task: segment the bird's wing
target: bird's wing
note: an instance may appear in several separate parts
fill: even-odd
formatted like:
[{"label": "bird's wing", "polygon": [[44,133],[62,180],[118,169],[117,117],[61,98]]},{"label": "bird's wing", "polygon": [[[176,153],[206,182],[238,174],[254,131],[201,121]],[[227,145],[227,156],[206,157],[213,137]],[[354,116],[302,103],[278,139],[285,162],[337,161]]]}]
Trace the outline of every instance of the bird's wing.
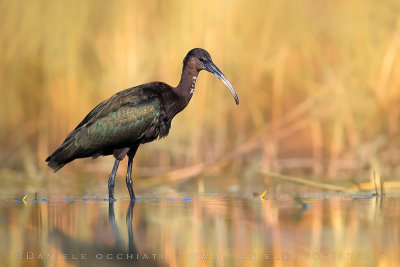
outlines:
[{"label": "bird's wing", "polygon": [[155,86],[155,84],[145,84],[122,91],[96,106],[83,120],[67,137],[64,141],[46,160],[50,166],[56,171],[69,162],[77,158],[112,154],[114,149],[129,147],[140,142],[142,137],[156,122],[160,114],[160,104],[161,106],[160,93],[157,89],[161,86]]},{"label": "bird's wing", "polygon": [[125,105],[134,105],[140,102],[142,93],[146,88],[146,84],[139,86],[130,88],[117,93],[108,99],[104,101],[99,104],[85,116],[85,118],[76,126],[75,130],[85,125],[89,126],[99,119],[106,116],[110,113]]},{"label": "bird's wing", "polygon": [[106,116],[100,117],[81,127],[74,138],[77,146],[82,149],[96,151],[100,152],[109,149],[114,149],[129,146],[140,140],[141,138],[154,123],[157,119],[160,113],[160,101],[157,97],[149,100],[132,105],[129,104],[120,106],[107,114]]},{"label": "bird's wing", "polygon": [[156,94],[153,95],[147,91],[144,98],[143,90],[147,90],[145,86],[139,86],[122,91],[116,94],[107,100],[101,103],[92,110],[66,139],[73,138],[76,148],[83,149],[95,153],[110,149],[117,148],[125,146],[129,146],[139,140],[153,124],[160,114],[160,100]]}]

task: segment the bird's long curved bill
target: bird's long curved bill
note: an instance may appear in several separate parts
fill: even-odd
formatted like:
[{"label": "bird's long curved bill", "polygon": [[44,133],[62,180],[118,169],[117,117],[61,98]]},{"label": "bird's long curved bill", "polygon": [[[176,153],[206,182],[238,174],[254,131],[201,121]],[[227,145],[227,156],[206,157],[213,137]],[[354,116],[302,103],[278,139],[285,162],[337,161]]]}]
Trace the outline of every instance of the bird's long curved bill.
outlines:
[{"label": "bird's long curved bill", "polygon": [[210,63],[206,65],[206,69],[213,74],[218,78],[228,87],[232,94],[234,98],[237,105],[239,104],[239,100],[237,95],[233,87],[224,75],[218,68],[216,65],[211,62],[212,63]]}]

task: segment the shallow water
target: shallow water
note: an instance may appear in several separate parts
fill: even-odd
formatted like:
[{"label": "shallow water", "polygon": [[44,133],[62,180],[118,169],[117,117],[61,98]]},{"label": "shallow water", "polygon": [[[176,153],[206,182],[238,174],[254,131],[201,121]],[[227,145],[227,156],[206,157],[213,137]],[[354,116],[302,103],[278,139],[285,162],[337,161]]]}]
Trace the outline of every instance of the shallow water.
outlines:
[{"label": "shallow water", "polygon": [[145,195],[132,205],[127,198],[111,203],[103,199],[79,197],[67,198],[55,196],[44,199],[22,201],[8,198],[0,200],[0,231],[2,239],[0,246],[0,256],[4,266],[92,266],[133,265],[149,266],[162,265],[179,266],[188,265],[239,266],[246,263],[255,266],[303,265],[307,266],[336,265],[374,266],[393,265],[400,261],[398,253],[400,246],[400,201],[398,197],[377,198],[370,196],[305,196],[295,198],[284,196],[264,200],[248,195],[199,195],[174,197]]}]

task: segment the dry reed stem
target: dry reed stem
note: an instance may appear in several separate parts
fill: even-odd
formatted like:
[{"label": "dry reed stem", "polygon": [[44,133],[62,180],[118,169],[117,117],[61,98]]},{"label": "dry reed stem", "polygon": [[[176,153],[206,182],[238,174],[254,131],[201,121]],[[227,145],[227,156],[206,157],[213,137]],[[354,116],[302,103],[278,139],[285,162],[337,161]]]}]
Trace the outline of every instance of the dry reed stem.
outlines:
[{"label": "dry reed stem", "polygon": [[295,183],[311,186],[329,190],[344,192],[348,192],[355,191],[351,188],[348,188],[340,186],[329,184],[313,181],[301,178],[274,173],[267,171],[264,170],[260,172],[271,177],[276,178]]},{"label": "dry reed stem", "polygon": [[373,170],[371,174],[373,182],[374,182],[375,195],[378,196],[379,196],[377,184],[376,179],[376,172]]},{"label": "dry reed stem", "polygon": [[383,176],[381,174],[380,176],[380,187],[381,197],[384,197],[385,195],[384,180]]}]

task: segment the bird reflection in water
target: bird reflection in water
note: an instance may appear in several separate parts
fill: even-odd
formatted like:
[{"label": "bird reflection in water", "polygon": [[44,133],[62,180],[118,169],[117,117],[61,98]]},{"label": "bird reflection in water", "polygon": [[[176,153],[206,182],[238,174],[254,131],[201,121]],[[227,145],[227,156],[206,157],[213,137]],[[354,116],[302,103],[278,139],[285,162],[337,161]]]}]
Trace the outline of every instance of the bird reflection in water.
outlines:
[{"label": "bird reflection in water", "polygon": [[[131,254],[135,255],[135,256],[139,254],[133,237],[132,220],[133,213],[133,209],[135,204],[135,200],[131,200],[128,208],[126,217],[126,221],[128,232],[128,253]],[[123,244],[120,236],[118,228],[115,222],[114,203],[114,201],[109,201],[109,215],[108,213],[109,220],[110,224],[111,222],[113,232],[115,239],[117,248],[123,248]]]},{"label": "bird reflection in water", "polygon": [[[135,201],[131,200],[126,215],[126,221],[128,237],[128,247],[126,248],[115,220],[114,201],[109,201],[108,219],[111,225],[115,241],[115,245],[106,245],[101,242],[86,242],[72,237],[63,232],[59,228],[55,228],[50,235],[50,240],[64,255],[70,255],[70,258],[74,255],[77,259],[68,259],[68,263],[76,264],[76,266],[86,266],[94,264],[97,266],[123,266],[127,265],[148,266],[162,266],[166,265],[166,262],[161,262],[148,256],[144,253],[139,252],[135,243],[132,224],[133,212]],[[81,255],[85,255],[83,259]]]}]

